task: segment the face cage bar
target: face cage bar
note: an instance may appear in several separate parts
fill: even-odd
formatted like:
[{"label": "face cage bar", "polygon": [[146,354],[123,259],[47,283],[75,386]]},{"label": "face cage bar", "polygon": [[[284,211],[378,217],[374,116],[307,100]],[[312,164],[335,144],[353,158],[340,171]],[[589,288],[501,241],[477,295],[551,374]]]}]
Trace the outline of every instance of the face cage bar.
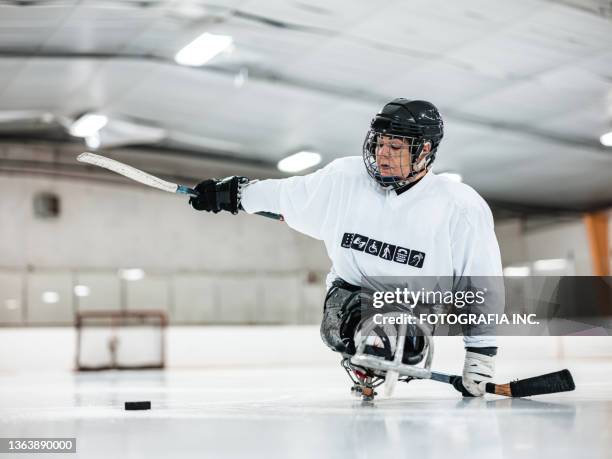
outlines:
[{"label": "face cage bar", "polygon": [[[367,389],[372,390],[384,382],[387,371],[396,371],[399,376],[398,381],[408,382],[414,379],[430,379],[434,350],[434,343],[429,331],[423,328],[420,324],[416,324],[422,333],[426,343],[421,353],[423,357],[419,364],[411,365],[402,363],[404,346],[407,329],[407,324],[400,324],[395,353],[392,360],[387,360],[382,357],[364,354],[364,350],[366,342],[365,338],[358,346],[354,356],[344,358],[341,363],[354,384],[353,390]],[[358,372],[363,375],[363,379],[356,376]]]},{"label": "face cage bar", "polygon": [[[370,176],[383,187],[390,187],[394,189],[400,188],[412,182],[414,177],[423,171],[423,167],[415,171],[416,160],[420,154],[425,143],[423,138],[408,136],[392,135],[370,129],[366,135],[362,149],[362,156],[367,171]],[[390,162],[395,165],[394,157],[399,157],[399,176],[386,176],[381,173],[376,159],[377,154],[389,158]],[[397,143],[402,147],[396,150],[391,147]],[[380,141],[383,135],[385,138],[385,142]],[[430,164],[428,160],[426,167]],[[407,163],[405,158],[409,158]]]}]

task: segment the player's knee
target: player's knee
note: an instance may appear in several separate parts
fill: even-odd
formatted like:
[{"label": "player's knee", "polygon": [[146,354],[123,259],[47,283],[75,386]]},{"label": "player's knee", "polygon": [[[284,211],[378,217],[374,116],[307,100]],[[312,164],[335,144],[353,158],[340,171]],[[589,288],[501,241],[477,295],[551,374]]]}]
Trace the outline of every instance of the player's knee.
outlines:
[{"label": "player's knee", "polygon": [[343,281],[337,280],[333,285],[328,292],[325,301],[323,319],[321,325],[320,332],[322,340],[330,349],[343,354],[353,355],[355,353],[354,336],[355,329],[361,317],[359,287],[353,286]]}]

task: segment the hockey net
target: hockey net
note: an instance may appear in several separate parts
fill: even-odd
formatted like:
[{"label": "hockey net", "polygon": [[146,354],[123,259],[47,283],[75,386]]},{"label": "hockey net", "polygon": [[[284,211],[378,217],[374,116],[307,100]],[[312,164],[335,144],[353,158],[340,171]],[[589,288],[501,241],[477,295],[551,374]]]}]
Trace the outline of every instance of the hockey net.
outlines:
[{"label": "hockey net", "polygon": [[156,310],[136,311],[117,311],[95,310],[78,312],[75,317],[75,324],[77,336],[76,355],[76,370],[83,371],[117,369],[157,369],[165,367],[165,329],[167,325],[167,317],[165,312]]}]

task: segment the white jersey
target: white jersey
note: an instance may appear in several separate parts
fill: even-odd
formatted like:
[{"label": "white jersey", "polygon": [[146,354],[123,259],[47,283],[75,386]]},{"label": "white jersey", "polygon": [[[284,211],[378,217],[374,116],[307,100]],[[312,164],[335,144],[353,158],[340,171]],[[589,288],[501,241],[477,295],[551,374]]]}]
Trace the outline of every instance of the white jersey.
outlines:
[{"label": "white jersey", "polygon": [[[361,157],[347,157],[336,160],[312,174],[281,179],[259,181],[251,184],[243,191],[241,204],[247,213],[263,211],[281,214],[291,228],[324,242],[333,266],[327,284],[336,276],[353,285],[360,285],[362,276],[502,276],[500,252],[494,231],[492,214],[486,202],[470,187],[429,172],[411,188],[398,196],[394,190],[383,189],[367,174]],[[466,345],[491,346],[495,343],[494,337],[465,337]]]}]

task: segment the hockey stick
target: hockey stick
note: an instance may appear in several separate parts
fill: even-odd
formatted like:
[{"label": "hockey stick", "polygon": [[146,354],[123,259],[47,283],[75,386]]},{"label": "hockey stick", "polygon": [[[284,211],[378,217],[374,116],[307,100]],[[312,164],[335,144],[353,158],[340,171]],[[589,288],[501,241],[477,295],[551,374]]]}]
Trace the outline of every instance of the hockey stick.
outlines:
[{"label": "hockey stick", "polygon": [[[514,381],[504,384],[486,383],[486,392],[493,394],[516,398],[517,397],[525,397],[571,391],[575,389],[573,378],[569,370],[566,369],[559,371],[530,378]],[[462,383],[462,377],[457,375],[451,375],[435,372],[431,372],[431,379],[437,381],[453,385],[453,387],[465,396],[472,396],[464,387]]]},{"label": "hockey stick", "polygon": [[[77,157],[77,161],[104,168],[148,186],[172,193],[181,194],[197,197],[198,193],[193,189],[186,186],[173,183],[164,180],[128,165],[112,159],[103,156],[88,152],[84,152]],[[266,212],[258,212],[255,214],[278,220],[283,220],[282,216],[274,213]]]}]

